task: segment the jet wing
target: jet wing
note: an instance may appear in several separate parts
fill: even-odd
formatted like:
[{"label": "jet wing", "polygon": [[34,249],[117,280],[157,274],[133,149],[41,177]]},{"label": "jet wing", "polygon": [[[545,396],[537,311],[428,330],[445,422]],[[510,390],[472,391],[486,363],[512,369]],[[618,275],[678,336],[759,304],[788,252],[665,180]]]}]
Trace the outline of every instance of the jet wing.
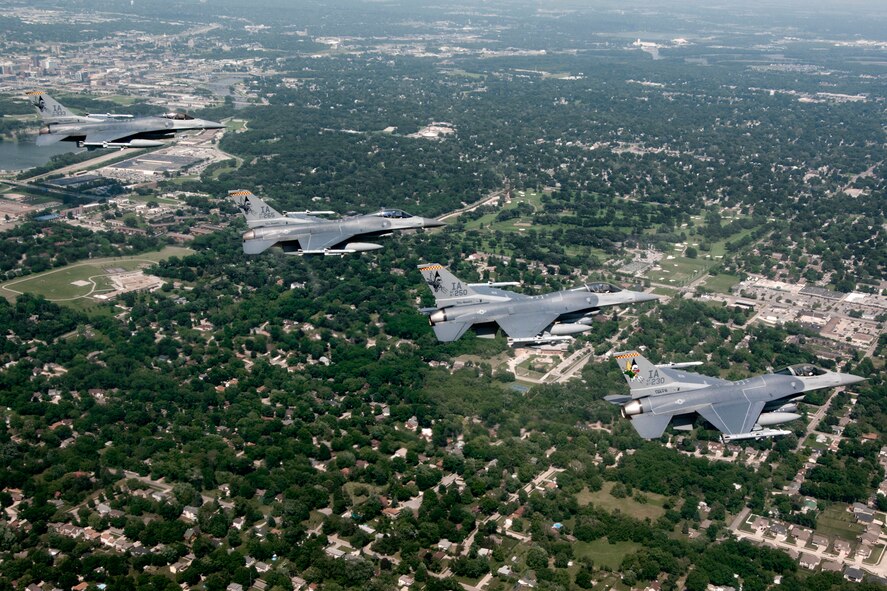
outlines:
[{"label": "jet wing", "polygon": [[557,313],[538,312],[531,314],[510,315],[497,319],[497,322],[504,332],[511,338],[528,338],[537,336],[550,324],[558,317]]},{"label": "jet wing", "polygon": [[713,404],[697,410],[699,414],[724,434],[733,435],[751,432],[763,409],[765,402],[761,401],[751,402],[745,398],[724,403]]},{"label": "jet wing", "polygon": [[292,237],[287,237],[286,240],[298,240],[301,246],[303,251],[321,251],[332,247],[354,236],[353,232],[327,232],[306,234],[302,234]]},{"label": "jet wing", "polygon": [[102,146],[108,143],[114,143],[123,142],[128,139],[132,134],[131,130],[121,130],[117,131],[111,130],[105,130],[86,134],[83,144],[86,146]]}]

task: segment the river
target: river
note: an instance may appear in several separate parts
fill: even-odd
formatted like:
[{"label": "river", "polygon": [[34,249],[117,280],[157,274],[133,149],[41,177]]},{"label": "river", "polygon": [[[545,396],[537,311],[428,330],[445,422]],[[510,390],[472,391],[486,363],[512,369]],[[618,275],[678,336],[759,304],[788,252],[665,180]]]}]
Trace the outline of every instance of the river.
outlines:
[{"label": "river", "polygon": [[17,142],[13,140],[0,141],[0,170],[13,171],[23,170],[46,164],[53,156],[78,150],[74,142],[59,142],[50,146],[38,147],[34,141],[25,141]]}]

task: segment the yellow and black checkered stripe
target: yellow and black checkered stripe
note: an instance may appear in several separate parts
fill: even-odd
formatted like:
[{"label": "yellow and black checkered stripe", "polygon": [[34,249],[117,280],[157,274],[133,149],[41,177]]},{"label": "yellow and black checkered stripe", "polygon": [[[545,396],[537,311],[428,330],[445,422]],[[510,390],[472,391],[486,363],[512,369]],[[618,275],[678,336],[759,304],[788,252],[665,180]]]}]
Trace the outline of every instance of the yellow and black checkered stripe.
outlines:
[{"label": "yellow and black checkered stripe", "polygon": [[235,190],[229,192],[229,196],[242,197],[252,196],[253,194],[248,190]]},{"label": "yellow and black checkered stripe", "polygon": [[640,355],[640,353],[636,352],[628,352],[630,353],[626,353],[613,356],[619,360],[632,358],[641,356]]},{"label": "yellow and black checkered stripe", "polygon": [[434,265],[420,266],[419,265],[419,270],[423,272],[428,271],[436,270],[440,270],[444,268],[442,265],[436,264],[432,264]]}]

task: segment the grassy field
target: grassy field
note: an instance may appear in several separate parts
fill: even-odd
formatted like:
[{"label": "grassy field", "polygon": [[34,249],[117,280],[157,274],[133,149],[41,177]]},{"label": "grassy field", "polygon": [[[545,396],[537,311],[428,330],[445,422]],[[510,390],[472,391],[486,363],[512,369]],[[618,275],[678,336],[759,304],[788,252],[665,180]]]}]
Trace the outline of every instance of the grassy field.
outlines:
[{"label": "grassy field", "polygon": [[449,76],[460,77],[464,77],[474,79],[479,79],[484,77],[484,74],[475,73],[460,69],[456,68],[457,69],[451,69],[441,70],[441,74],[442,73]]},{"label": "grassy field", "polygon": [[863,561],[870,564],[879,564],[885,550],[885,544],[879,544],[874,547],[870,556],[868,559]]},{"label": "grassy field", "polygon": [[714,261],[702,259],[692,259],[681,256],[675,256],[672,259],[664,258],[659,262],[660,269],[652,270],[648,272],[647,276],[651,281],[668,284],[678,287],[683,285],[693,280],[716,264]]},{"label": "grassy field", "polygon": [[632,542],[618,542],[611,545],[606,538],[602,538],[589,543],[578,541],[573,544],[574,554],[577,558],[587,557],[592,560],[596,567],[607,567],[614,570],[619,568],[625,556],[641,548],[640,544]]},{"label": "grassy field", "polygon": [[[110,288],[110,282],[107,277],[109,268],[121,268],[128,271],[137,269],[174,256],[185,256],[192,253],[191,249],[180,247],[167,247],[159,251],[134,256],[97,259],[76,263],[42,273],[26,276],[0,284],[0,293],[12,302],[20,293],[32,293],[44,296],[49,300],[74,305],[81,308],[89,304],[96,304],[92,300],[83,299],[88,295],[96,291],[106,290]],[[86,285],[74,285],[73,282],[86,282]]]},{"label": "grassy field", "polygon": [[592,503],[601,508],[611,512],[617,509],[639,519],[649,518],[654,521],[666,513],[663,507],[665,496],[647,492],[643,493],[648,499],[648,503],[641,503],[632,498],[617,498],[612,495],[611,491],[615,483],[606,481],[600,491],[591,492],[586,488],[577,494],[577,501],[581,507]]},{"label": "grassy field", "polygon": [[527,191],[522,196],[520,190],[513,193],[511,202],[504,206],[475,220],[466,223],[466,229],[476,229],[483,225],[486,229],[487,227],[505,232],[525,231],[532,227],[531,221],[530,217],[521,217],[509,219],[501,222],[495,222],[496,217],[500,211],[504,211],[516,208],[520,203],[526,203],[532,206],[534,211],[541,209],[541,201],[542,193]]},{"label": "grassy field", "polygon": [[676,296],[674,295],[678,293],[678,290],[664,287],[657,286],[653,288],[652,293],[659,295],[670,297]]},{"label": "grassy field", "polygon": [[210,178],[214,180],[218,178],[221,174],[232,172],[237,170],[237,166],[225,166],[216,169],[211,172]]},{"label": "grassy field", "polygon": [[816,436],[811,434],[805,441],[804,445],[812,449],[817,449],[824,450],[828,448],[828,443],[818,443],[816,440]]},{"label": "grassy field", "polygon": [[236,132],[241,130],[245,128],[246,124],[246,120],[240,119],[230,119],[224,122],[228,131],[232,131]]},{"label": "grassy field", "polygon": [[708,277],[704,282],[703,286],[708,289],[719,293],[730,294],[730,289],[739,282],[738,276],[725,274],[719,274],[717,275]]},{"label": "grassy field", "polygon": [[138,99],[138,97],[127,96],[121,95],[113,95],[107,96],[100,97],[104,100],[108,100],[123,106],[128,106],[134,104]]},{"label": "grassy field", "polygon": [[865,530],[862,526],[853,522],[853,515],[846,510],[846,506],[841,504],[835,504],[830,506],[821,513],[817,519],[817,524],[816,531],[821,534],[832,537],[839,537],[849,541],[852,541]]}]

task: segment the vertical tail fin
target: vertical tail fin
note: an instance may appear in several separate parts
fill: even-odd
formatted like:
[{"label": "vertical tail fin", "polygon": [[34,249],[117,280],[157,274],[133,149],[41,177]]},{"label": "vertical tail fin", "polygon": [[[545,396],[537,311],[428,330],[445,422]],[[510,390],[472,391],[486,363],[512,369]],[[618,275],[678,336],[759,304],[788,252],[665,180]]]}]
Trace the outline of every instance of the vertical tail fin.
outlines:
[{"label": "vertical tail fin", "polygon": [[471,297],[479,295],[471,286],[456,277],[440,264],[433,263],[418,265],[425,281],[433,293],[438,307],[443,307]]},{"label": "vertical tail fin", "polygon": [[658,367],[636,351],[614,353],[613,358],[618,364],[630,388],[631,398],[635,399],[672,390],[671,386],[676,383],[668,370]]},{"label": "vertical tail fin", "polygon": [[250,227],[263,225],[268,220],[276,218],[283,218],[284,216],[270,206],[260,198],[256,196],[249,190],[235,190],[229,192],[229,197],[233,198],[238,208],[240,208],[246,219],[247,223]]},{"label": "vertical tail fin", "polygon": [[78,117],[43,91],[32,91],[27,93],[32,104],[38,111],[41,117],[46,120],[53,120],[65,118],[74,118]]}]

